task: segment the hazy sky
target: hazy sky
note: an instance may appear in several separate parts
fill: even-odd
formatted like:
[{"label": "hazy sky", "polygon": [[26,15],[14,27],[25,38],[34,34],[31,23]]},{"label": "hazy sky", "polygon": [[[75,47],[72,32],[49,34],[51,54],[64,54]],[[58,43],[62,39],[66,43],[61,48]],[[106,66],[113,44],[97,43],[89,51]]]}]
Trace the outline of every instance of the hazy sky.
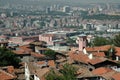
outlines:
[{"label": "hazy sky", "polygon": [[45,5],[58,4],[63,4],[66,5],[64,4],[71,5],[76,5],[83,4],[81,5],[92,3],[120,3],[120,0],[0,0],[0,4],[12,3],[13,4],[34,4]]},{"label": "hazy sky", "polygon": [[[79,2],[90,3],[93,2],[91,3],[98,2],[105,2],[103,3],[107,2],[118,3],[119,2],[120,4],[120,0],[21,0],[24,1],[38,1],[51,2],[57,2],[55,1],[63,2]],[[4,1],[8,2],[9,1],[22,1],[20,0],[0,0],[1,2]]]}]

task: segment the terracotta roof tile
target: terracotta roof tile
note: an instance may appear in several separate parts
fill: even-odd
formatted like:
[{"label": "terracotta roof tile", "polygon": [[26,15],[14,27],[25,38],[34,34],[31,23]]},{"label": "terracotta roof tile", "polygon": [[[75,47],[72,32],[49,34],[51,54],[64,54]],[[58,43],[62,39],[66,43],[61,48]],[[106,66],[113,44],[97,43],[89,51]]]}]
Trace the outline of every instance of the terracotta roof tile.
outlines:
[{"label": "terracotta roof tile", "polygon": [[33,52],[31,52],[31,56],[39,58],[44,57],[45,57],[45,55]]},{"label": "terracotta roof tile", "polygon": [[6,72],[2,70],[0,70],[0,80],[9,80],[17,78],[15,77],[17,76],[13,76],[13,75]]},{"label": "terracotta roof tile", "polygon": [[70,55],[70,58],[76,61],[79,61],[84,63],[88,63],[89,59],[87,55],[86,55],[81,52],[77,53],[73,52],[70,52],[69,57]]},{"label": "terracotta roof tile", "polygon": [[115,47],[116,52],[117,51],[120,51],[120,47]]},{"label": "terracotta roof tile", "polygon": [[120,56],[120,47],[115,47],[116,53],[115,55]]},{"label": "terracotta roof tile", "polygon": [[117,73],[113,75],[112,78],[115,80],[120,80],[120,73]]},{"label": "terracotta roof tile", "polygon": [[105,53],[103,52],[96,52],[92,53],[94,55],[92,56],[99,57],[105,57]]},{"label": "terracotta roof tile", "polygon": [[40,79],[41,80],[45,80],[45,76],[44,78],[45,74],[46,74],[50,71],[49,70],[48,68],[44,68],[40,69],[37,69],[35,72],[35,73]]},{"label": "terracotta roof tile", "polygon": [[44,61],[40,61],[36,63],[39,65],[41,65],[47,63]]},{"label": "terracotta roof tile", "polygon": [[90,60],[89,59],[89,63],[93,65],[100,63],[105,61],[105,59],[95,58]]},{"label": "terracotta roof tile", "polygon": [[95,51],[106,51],[112,47],[109,45],[104,45],[106,46],[94,47],[87,47],[86,50],[90,52]]},{"label": "terracotta roof tile", "polygon": [[18,48],[27,52],[31,52],[33,50],[29,48],[31,46],[27,45],[23,45],[25,46],[19,46]]},{"label": "terracotta roof tile", "polygon": [[14,50],[13,52],[16,54],[20,55],[25,54],[29,54],[31,53],[24,51],[26,50]]},{"label": "terracotta roof tile", "polygon": [[93,74],[97,75],[101,75],[109,72],[112,71],[110,68],[101,67],[99,68],[98,68],[92,71]]},{"label": "terracotta roof tile", "polygon": [[115,54],[116,56],[120,56],[120,51]]},{"label": "terracotta roof tile", "polygon": [[50,67],[55,67],[55,63],[54,60],[50,60],[49,59],[48,64]]},{"label": "terracotta roof tile", "polygon": [[13,74],[15,70],[13,66],[9,66],[8,65],[7,70],[10,74]]}]

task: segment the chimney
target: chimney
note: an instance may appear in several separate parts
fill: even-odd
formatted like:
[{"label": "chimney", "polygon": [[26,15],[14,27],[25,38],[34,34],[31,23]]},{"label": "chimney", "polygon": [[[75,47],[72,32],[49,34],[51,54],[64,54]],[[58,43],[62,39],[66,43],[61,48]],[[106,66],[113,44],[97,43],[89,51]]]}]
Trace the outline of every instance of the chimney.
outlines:
[{"label": "chimney", "polygon": [[88,54],[85,48],[83,48],[83,52],[84,54]]},{"label": "chimney", "polygon": [[99,53],[101,51],[98,50],[97,52]]},{"label": "chimney", "polygon": [[91,52],[88,57],[90,58],[88,59],[93,59],[93,54]]},{"label": "chimney", "polygon": [[117,55],[116,57],[116,61],[119,61],[119,57]]}]

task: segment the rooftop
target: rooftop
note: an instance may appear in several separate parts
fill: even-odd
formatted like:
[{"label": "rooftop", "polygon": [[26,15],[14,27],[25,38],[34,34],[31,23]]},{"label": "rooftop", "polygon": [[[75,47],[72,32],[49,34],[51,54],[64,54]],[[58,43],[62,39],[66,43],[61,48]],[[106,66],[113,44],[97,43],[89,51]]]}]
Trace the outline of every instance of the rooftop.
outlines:
[{"label": "rooftop", "polygon": [[120,80],[120,73],[115,73],[117,74],[112,75],[112,78],[115,80]]}]

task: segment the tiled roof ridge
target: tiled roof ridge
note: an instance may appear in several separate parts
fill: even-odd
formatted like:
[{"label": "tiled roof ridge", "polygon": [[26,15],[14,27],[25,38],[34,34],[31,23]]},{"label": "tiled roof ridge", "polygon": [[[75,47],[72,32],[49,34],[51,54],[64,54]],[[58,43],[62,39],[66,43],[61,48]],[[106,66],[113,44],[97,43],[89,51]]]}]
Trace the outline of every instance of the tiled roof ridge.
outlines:
[{"label": "tiled roof ridge", "polygon": [[3,70],[0,70],[0,72],[2,72],[12,77],[16,77],[11,74]]}]

